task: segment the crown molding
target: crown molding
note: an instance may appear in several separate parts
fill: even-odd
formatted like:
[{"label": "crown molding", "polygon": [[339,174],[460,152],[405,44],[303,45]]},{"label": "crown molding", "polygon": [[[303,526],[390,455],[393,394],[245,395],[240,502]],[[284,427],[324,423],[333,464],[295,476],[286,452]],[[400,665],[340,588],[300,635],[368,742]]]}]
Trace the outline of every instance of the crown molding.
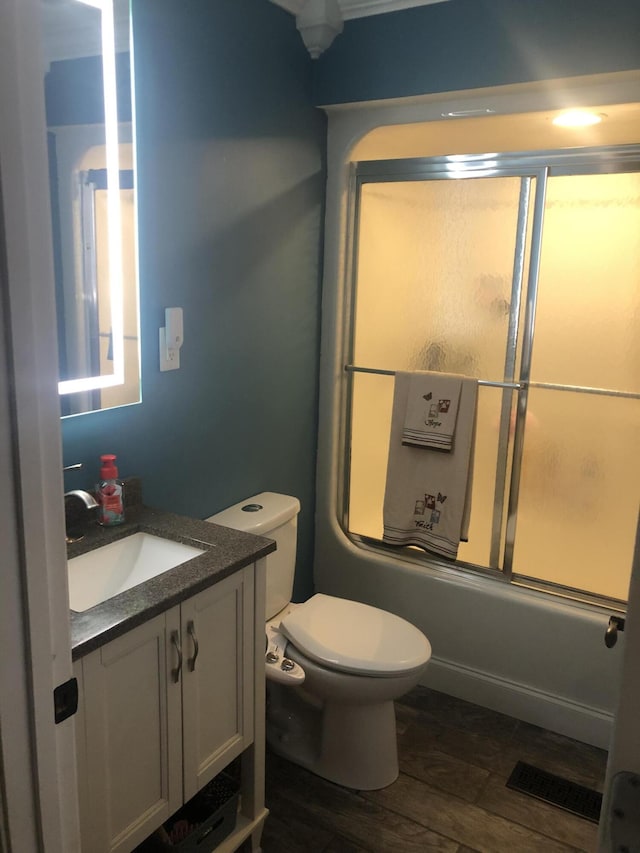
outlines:
[{"label": "crown molding", "polygon": [[274,4],[281,7],[295,16],[297,16],[302,10],[305,4],[306,0],[271,0]]},{"label": "crown molding", "polygon": [[386,13],[410,8],[448,1],[449,0],[270,0],[295,16],[297,28],[312,58],[316,58],[330,46],[336,36],[342,32],[344,20],[352,19]]},{"label": "crown molding", "polygon": [[336,36],[342,32],[343,26],[343,19],[338,0],[307,0],[302,10],[296,17],[296,25],[307,48],[311,57],[315,59],[330,46]]},{"label": "crown molding", "polygon": [[342,11],[343,19],[346,20],[397,11],[420,6],[429,5],[442,2],[448,2],[448,0],[338,0]]},{"label": "crown molding", "polygon": [[[409,8],[443,2],[448,0],[337,0],[344,21],[346,20],[397,11]],[[295,16],[299,16],[308,0],[272,0],[270,1],[281,7]]]}]

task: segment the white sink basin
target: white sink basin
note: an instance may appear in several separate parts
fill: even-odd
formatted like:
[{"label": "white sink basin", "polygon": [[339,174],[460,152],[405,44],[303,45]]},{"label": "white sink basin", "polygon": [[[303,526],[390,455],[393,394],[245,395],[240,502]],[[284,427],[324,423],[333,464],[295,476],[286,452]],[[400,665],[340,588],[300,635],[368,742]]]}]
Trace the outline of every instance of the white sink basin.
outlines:
[{"label": "white sink basin", "polygon": [[70,607],[75,611],[84,611],[122,592],[138,585],[203,553],[201,549],[145,533],[139,532],[68,560],[68,571]]}]

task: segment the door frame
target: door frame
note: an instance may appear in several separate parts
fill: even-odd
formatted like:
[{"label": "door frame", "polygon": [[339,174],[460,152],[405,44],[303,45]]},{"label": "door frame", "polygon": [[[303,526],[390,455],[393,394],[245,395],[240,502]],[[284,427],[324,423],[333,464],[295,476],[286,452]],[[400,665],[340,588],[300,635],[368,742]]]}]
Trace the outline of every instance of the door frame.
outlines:
[{"label": "door frame", "polygon": [[640,716],[640,678],[638,674],[638,661],[640,657],[640,516],[639,516],[624,633],[619,637],[625,645],[621,671],[619,695],[613,725],[599,829],[598,853],[611,853],[614,848],[610,834],[610,816],[615,806],[612,794],[612,785],[614,777],[621,772],[631,772],[640,777],[640,727],[638,723]]},{"label": "door frame", "polygon": [[0,340],[0,531],[7,548],[3,558],[3,592],[1,600],[3,651],[0,672],[0,749],[3,834],[0,840],[7,849],[69,853],[80,850],[73,717],[55,725],[53,688],[72,677],[71,649],[64,524],[60,415],[58,394],[56,322],[43,79],[45,71],[38,0],[4,0],[0,8],[0,320],[2,324]]}]

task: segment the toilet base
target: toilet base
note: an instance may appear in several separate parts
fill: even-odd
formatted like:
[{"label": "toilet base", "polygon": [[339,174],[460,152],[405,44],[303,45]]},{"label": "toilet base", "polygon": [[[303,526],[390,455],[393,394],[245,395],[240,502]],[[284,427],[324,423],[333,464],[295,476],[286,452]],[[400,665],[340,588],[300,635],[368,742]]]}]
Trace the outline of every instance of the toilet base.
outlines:
[{"label": "toilet base", "polygon": [[269,710],[267,716],[267,743],[275,753],[334,783],[356,790],[374,790],[386,787],[396,780],[399,772],[398,763],[395,710],[393,700],[363,705],[325,702],[322,707],[301,688],[293,689],[270,683],[269,690]]},{"label": "toilet base", "polygon": [[386,787],[396,780],[399,774],[397,747],[395,709],[392,700],[375,705],[330,705],[324,708],[322,733],[323,749],[315,772],[324,777],[343,786],[359,790],[373,790]]}]

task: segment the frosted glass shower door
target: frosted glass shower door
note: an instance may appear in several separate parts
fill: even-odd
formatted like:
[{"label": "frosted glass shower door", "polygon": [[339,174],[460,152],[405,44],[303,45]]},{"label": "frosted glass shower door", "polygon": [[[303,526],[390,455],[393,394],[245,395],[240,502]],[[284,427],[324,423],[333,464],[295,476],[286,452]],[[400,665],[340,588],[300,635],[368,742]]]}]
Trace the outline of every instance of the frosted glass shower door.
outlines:
[{"label": "frosted glass shower door", "polygon": [[[526,427],[516,529],[513,568],[515,573],[614,598],[626,600],[640,497],[640,400],[624,394],[639,394],[640,385],[640,174],[616,174],[559,176],[548,179]],[[548,387],[573,385],[574,391]]]},{"label": "frosted glass shower door", "polygon": [[[354,364],[391,370],[433,370],[498,381],[504,380],[509,339],[519,310],[519,276],[514,274],[521,195],[526,179],[511,176],[448,180],[372,182],[362,184],[358,216],[352,351]],[[349,476],[349,531],[380,540],[393,388],[392,376],[353,374]],[[503,394],[502,388],[480,388],[470,541],[460,546],[459,559],[487,567],[490,559]]]},{"label": "frosted glass shower door", "polygon": [[469,542],[460,544],[457,563],[503,573],[504,578],[579,598],[626,600],[640,493],[640,147],[487,156],[469,164],[472,176],[450,157],[357,164],[352,279],[350,362],[345,479],[346,529],[355,537],[382,540],[382,516],[395,370],[420,370],[463,374],[480,380]]}]

